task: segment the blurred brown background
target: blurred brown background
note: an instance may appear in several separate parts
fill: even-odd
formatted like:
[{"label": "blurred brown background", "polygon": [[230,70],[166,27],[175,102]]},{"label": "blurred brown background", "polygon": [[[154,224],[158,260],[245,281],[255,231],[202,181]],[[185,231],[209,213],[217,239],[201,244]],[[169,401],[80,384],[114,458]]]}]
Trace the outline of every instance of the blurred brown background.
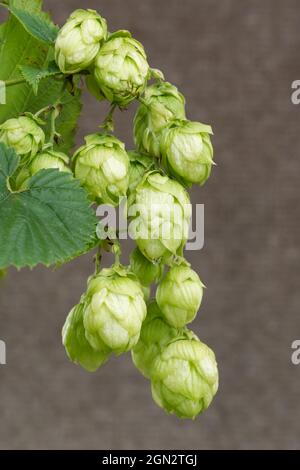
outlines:
[{"label": "blurred brown background", "polygon": [[[291,342],[300,337],[300,257],[299,234],[300,106],[291,105],[291,82],[300,78],[300,36],[299,25],[300,5],[298,0],[114,0],[90,1],[76,0],[46,0],[45,4],[60,25],[73,9],[80,7],[98,9],[108,21],[110,30],[129,29],[145,46],[152,66],[163,69],[167,79],[177,85],[186,96],[189,118],[213,124],[216,166],[212,176],[204,188],[193,190],[193,201],[205,203],[205,246],[203,250],[186,254],[208,287],[200,314],[192,327],[216,352],[220,370],[220,390],[213,404],[206,413],[194,422],[181,421],[165,414],[152,402],[149,385],[132,365],[129,354],[112,360],[97,373],[89,374],[68,362],[59,336],[66,315],[84,289],[87,277],[93,268],[91,256],[86,256],[55,272],[42,268],[18,272],[11,270],[0,291],[0,339],[6,340],[8,365],[0,367],[0,449],[76,449],[254,449],[299,448],[300,424],[300,367],[291,364]],[[80,144],[84,134],[94,131],[105,115],[106,108],[86,95],[78,139]],[[131,121],[135,106],[126,113],[118,113],[117,135],[132,147]]]}]

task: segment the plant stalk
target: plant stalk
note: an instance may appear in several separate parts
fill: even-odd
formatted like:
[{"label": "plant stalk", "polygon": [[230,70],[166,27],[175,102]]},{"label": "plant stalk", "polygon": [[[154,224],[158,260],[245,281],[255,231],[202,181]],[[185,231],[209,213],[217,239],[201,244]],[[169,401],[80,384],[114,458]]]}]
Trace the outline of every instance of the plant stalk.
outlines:
[{"label": "plant stalk", "polygon": [[23,78],[18,78],[20,79],[13,79],[4,81],[5,87],[8,87],[20,84],[25,82],[27,81]]}]

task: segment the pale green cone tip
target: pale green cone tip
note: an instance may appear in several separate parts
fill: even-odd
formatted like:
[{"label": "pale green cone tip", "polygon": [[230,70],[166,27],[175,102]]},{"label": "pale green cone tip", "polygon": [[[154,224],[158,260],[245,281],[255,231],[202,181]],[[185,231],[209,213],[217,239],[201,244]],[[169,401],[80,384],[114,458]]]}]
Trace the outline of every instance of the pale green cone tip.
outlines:
[{"label": "pale green cone tip", "polygon": [[140,284],[135,275],[125,270],[105,269],[95,276],[89,281],[86,296],[86,301],[84,315],[84,325],[87,339],[94,349],[101,350],[107,348],[109,351],[118,355],[130,350],[135,346],[139,339],[142,323],[146,316],[146,305],[144,299],[144,294]]},{"label": "pale green cone tip", "polygon": [[134,138],[136,146],[139,151],[148,153],[154,157],[161,157],[160,147],[161,132],[172,119],[185,119],[185,97],[180,93],[176,87],[167,82],[159,82],[146,88],[143,98],[143,102],[139,106],[134,119]]},{"label": "pale green cone tip", "polygon": [[193,335],[191,339],[181,339],[173,341],[163,349],[162,353],[156,357],[151,372],[152,392],[154,401],[168,413],[175,413],[179,418],[194,419],[202,412],[207,409],[218,389],[218,371],[215,356],[212,350]]},{"label": "pale green cone tip", "polygon": [[109,204],[115,206],[119,205],[120,201],[127,193],[129,181],[129,158],[123,143],[113,136],[108,134],[97,133],[90,135],[85,138],[86,143],[75,152],[73,159],[75,170],[75,176],[90,195],[91,199],[99,203]]},{"label": "pale green cone tip", "polygon": [[60,70],[64,73],[75,73],[88,68],[91,65],[100,49],[102,42],[107,38],[107,27],[106,20],[99,15],[95,10],[88,10],[78,9],[73,12],[59,32],[55,45],[55,58]]},{"label": "pale green cone tip", "polygon": [[40,151],[44,144],[45,140],[45,136],[44,132],[32,118],[25,116],[20,116],[22,117],[9,119],[0,125],[0,142],[2,142],[9,147],[14,148],[17,154],[23,158],[32,158]]},{"label": "pale green cone tip", "polygon": [[158,262],[166,260],[172,255],[181,255],[183,247],[187,241],[191,214],[191,206],[188,194],[185,190],[178,182],[173,180],[157,171],[153,171],[146,174],[141,182],[128,200],[128,215],[130,220],[129,229],[130,236],[135,240],[140,251],[148,260]]},{"label": "pale green cone tip", "polygon": [[210,138],[212,131],[211,126],[195,122],[184,120],[176,120],[169,123],[162,133],[160,147],[164,165],[168,172],[175,177],[185,185],[188,186],[195,184],[203,185],[209,177],[212,169],[213,161],[213,149]]},{"label": "pale green cone tip", "polygon": [[150,75],[150,70],[145,52],[141,43],[134,39],[128,31],[121,30],[110,35],[96,56],[94,69],[95,77],[101,91],[109,101],[122,107],[126,106],[133,100],[139,97],[144,90]]},{"label": "pale green cone tip", "polygon": [[174,327],[180,328],[193,321],[200,307],[203,295],[204,286],[197,273],[187,266],[179,265],[181,266],[175,266],[170,269],[159,284],[156,293],[156,300],[167,322]]}]

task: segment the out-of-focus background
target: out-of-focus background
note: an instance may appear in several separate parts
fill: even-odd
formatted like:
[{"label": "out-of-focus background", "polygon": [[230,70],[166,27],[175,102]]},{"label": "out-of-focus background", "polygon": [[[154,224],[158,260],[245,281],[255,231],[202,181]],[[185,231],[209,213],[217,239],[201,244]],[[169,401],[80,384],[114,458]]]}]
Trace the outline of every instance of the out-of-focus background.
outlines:
[{"label": "out-of-focus background", "polygon": [[[182,421],[164,414],[152,401],[149,384],[132,365],[129,354],[110,361],[94,375],[85,372],[68,361],[61,343],[60,332],[66,316],[85,288],[86,279],[93,269],[91,256],[85,256],[54,272],[42,267],[34,270],[12,271],[0,288],[0,338],[7,343],[7,366],[0,366],[0,448],[5,449],[109,449],[299,449],[300,419],[300,368],[291,363],[291,342],[300,337],[300,257],[299,234],[300,108],[291,103],[291,82],[300,78],[300,36],[299,25],[300,5],[298,0],[125,0],[67,0],[46,0],[45,5],[60,25],[75,8],[96,8],[108,21],[110,30],[128,29],[144,44],[152,66],[163,69],[167,79],[179,87],[186,97],[189,118],[213,124],[216,167],[205,187],[192,189],[193,202],[205,203],[205,246],[200,252],[188,252],[187,256],[207,286],[204,301],[197,319],[192,326],[199,336],[215,350],[220,368],[220,390],[211,407],[196,422]],[[84,134],[96,131],[108,108],[86,95],[77,143],[81,144]],[[116,134],[132,148],[132,121],[135,105],[126,113],[118,113]]]}]

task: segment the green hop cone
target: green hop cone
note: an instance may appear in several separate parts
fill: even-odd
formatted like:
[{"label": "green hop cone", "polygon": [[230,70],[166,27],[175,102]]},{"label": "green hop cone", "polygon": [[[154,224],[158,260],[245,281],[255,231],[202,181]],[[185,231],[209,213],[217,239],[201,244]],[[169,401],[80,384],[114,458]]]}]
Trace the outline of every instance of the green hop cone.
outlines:
[{"label": "green hop cone", "polygon": [[165,318],[169,324],[175,327],[180,328],[193,321],[201,304],[204,286],[199,277],[198,274],[189,267],[181,265],[182,266],[175,266],[170,269],[159,284],[156,293],[156,300]]},{"label": "green hop cone", "polygon": [[129,175],[129,158],[125,148],[124,144],[112,135],[98,133],[90,135],[85,138],[86,144],[78,149],[73,158],[75,165],[75,177],[79,179],[82,185],[88,192],[93,200],[97,202],[117,206],[121,198],[126,195],[128,189]]},{"label": "green hop cone", "polygon": [[152,158],[148,156],[135,151],[128,151],[128,155],[130,160],[129,175],[129,185],[128,187],[129,193],[135,190],[137,186],[141,181],[146,171],[150,170],[154,166],[154,162]]},{"label": "green hop cone", "polygon": [[149,301],[151,294],[151,286],[147,286],[141,285],[141,286],[143,293],[144,297],[144,301],[147,303]]},{"label": "green hop cone", "polygon": [[161,157],[160,149],[161,131],[172,119],[185,119],[185,97],[178,91],[176,87],[167,82],[159,82],[147,88],[146,88],[143,98],[143,103],[139,106],[134,119],[134,138],[136,146],[139,151],[148,153],[154,157]]},{"label": "green hop cone", "polygon": [[121,30],[116,32],[110,36],[101,48],[95,60],[95,77],[102,92],[109,101],[122,107],[127,105],[144,91],[149,77],[150,71],[143,45],[133,38],[129,32]]},{"label": "green hop cone", "polygon": [[138,341],[140,334],[141,327],[146,315],[146,305],[144,300],[144,296],[141,286],[136,277],[124,268],[119,266],[108,269],[104,269],[96,276],[89,281],[86,297],[86,303],[84,315],[84,325],[87,338],[92,347],[97,350],[102,350],[106,348],[110,351],[118,355],[130,350]]},{"label": "green hop cone", "polygon": [[22,116],[18,118],[13,118],[6,121],[0,126],[0,142],[2,142],[8,146],[14,148],[17,154],[24,158],[30,157],[31,158],[35,156],[45,143],[45,134],[32,117]]},{"label": "green hop cone", "polygon": [[26,186],[29,179],[34,175],[40,171],[44,169],[56,169],[63,172],[71,172],[70,168],[68,167],[69,159],[66,154],[49,149],[43,151],[34,157],[31,162],[27,166],[23,167],[18,175],[16,183],[18,188]]},{"label": "green hop cone", "polygon": [[67,318],[62,331],[63,344],[66,350],[67,355],[72,362],[79,364],[84,368],[91,372],[96,370],[108,360],[109,354],[105,348],[101,350],[95,350],[90,344],[86,338],[84,324],[83,325],[84,302],[81,302],[72,309]]},{"label": "green hop cone", "polygon": [[107,27],[106,20],[101,17],[95,10],[89,10],[78,9],[73,12],[59,32],[55,45],[55,58],[60,70],[64,73],[75,73],[85,69],[91,65],[100,49],[102,41],[106,39],[107,35]]},{"label": "green hop cone", "polygon": [[189,226],[191,215],[191,206],[188,194],[182,186],[176,181],[172,180],[169,177],[161,175],[158,171],[147,173],[128,201],[128,213],[130,221],[129,230],[131,238],[135,239],[138,247],[144,256],[151,261],[159,261],[167,259],[172,255],[181,255],[184,246],[188,237]]},{"label": "green hop cone", "polygon": [[130,255],[130,267],[132,272],[136,275],[140,282],[144,286],[149,286],[153,283],[157,282],[162,276],[164,268],[163,264],[149,261],[140,251],[137,247]]},{"label": "green hop cone", "polygon": [[174,340],[164,348],[161,354],[157,356],[153,364],[151,373],[152,389],[152,393],[154,401],[167,412],[176,414],[179,418],[188,418],[193,419],[202,412],[207,409],[218,389],[218,372],[217,365],[213,351],[203,343],[191,332],[187,332],[187,338]]},{"label": "green hop cone", "polygon": [[184,184],[189,186],[193,183],[203,185],[209,177],[213,163],[213,149],[210,137],[212,130],[210,126],[196,122],[184,120],[175,120],[169,124],[164,130],[162,134],[160,150],[163,158],[163,163],[167,170],[171,174]]},{"label": "green hop cone", "polygon": [[132,351],[132,358],[135,365],[146,378],[150,378],[154,361],[170,341],[175,338],[180,337],[181,333],[178,329],[171,327],[165,320],[158,307],[156,302],[152,302],[148,307],[147,315],[142,327],[139,341]]}]

